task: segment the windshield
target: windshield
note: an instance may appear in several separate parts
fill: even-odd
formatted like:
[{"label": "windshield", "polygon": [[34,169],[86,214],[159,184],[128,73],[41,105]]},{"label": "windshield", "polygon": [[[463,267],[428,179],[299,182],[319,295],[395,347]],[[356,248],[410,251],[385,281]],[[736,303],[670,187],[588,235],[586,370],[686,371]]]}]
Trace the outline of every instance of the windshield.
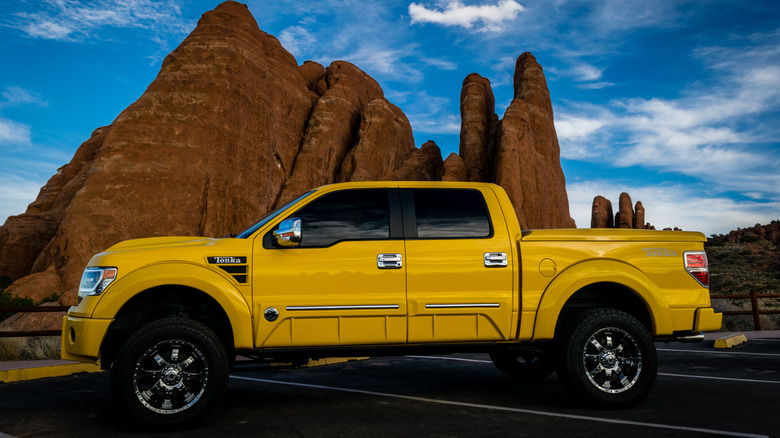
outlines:
[{"label": "windshield", "polygon": [[246,238],[250,236],[266,224],[275,218],[281,213],[285,211],[289,206],[299,201],[314,191],[307,192],[280,208],[275,211],[246,230],[239,234],[236,238]]}]

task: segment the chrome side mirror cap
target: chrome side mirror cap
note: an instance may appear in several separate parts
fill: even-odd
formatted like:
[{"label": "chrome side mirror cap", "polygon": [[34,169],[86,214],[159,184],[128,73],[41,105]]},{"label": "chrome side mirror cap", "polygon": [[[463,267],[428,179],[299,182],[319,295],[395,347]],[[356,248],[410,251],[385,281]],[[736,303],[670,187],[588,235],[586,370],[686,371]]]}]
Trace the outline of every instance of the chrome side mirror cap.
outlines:
[{"label": "chrome side mirror cap", "polygon": [[301,222],[300,218],[290,218],[281,222],[277,230],[273,232],[277,245],[284,247],[291,247],[298,246],[300,243],[302,238],[301,233]]}]

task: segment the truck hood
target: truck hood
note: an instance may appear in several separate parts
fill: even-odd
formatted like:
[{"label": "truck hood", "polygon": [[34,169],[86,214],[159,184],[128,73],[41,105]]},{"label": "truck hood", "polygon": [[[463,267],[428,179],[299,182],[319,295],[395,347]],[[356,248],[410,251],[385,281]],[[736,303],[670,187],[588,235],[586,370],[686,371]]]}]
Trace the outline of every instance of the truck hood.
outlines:
[{"label": "truck hood", "polygon": [[202,246],[212,244],[221,240],[213,238],[199,237],[170,236],[168,237],[161,237],[134,239],[120,242],[108,248],[105,252],[112,252],[132,250],[155,249],[164,248],[181,247]]}]

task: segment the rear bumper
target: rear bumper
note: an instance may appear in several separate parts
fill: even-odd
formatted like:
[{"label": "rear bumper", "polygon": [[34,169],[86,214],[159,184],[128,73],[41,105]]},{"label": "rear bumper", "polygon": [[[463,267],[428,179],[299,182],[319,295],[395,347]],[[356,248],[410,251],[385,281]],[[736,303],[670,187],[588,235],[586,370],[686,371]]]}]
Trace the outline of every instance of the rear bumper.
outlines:
[{"label": "rear bumper", "polygon": [[114,321],[111,319],[100,319],[82,318],[66,315],[63,319],[63,329],[61,339],[61,355],[62,359],[89,363],[96,363],[99,358],[100,347],[110,324]]},{"label": "rear bumper", "polygon": [[695,314],[694,331],[715,331],[720,329],[722,324],[722,313],[714,311],[716,310],[708,306],[708,308],[698,308]]}]

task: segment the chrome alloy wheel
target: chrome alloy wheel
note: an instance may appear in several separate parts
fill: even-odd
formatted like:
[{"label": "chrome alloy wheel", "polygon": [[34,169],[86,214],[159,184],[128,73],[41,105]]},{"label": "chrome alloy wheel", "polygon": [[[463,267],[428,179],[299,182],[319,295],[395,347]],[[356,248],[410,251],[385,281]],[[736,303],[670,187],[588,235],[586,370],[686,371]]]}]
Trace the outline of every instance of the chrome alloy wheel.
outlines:
[{"label": "chrome alloy wheel", "polygon": [[134,368],[133,379],[133,388],[138,399],[147,409],[162,414],[174,414],[185,410],[194,405],[201,397],[206,389],[208,378],[208,363],[206,357],[199,349],[189,342],[181,340],[164,340],[152,346],[143,353]]},{"label": "chrome alloy wheel", "polygon": [[586,342],[582,358],[587,377],[594,386],[605,393],[620,393],[628,390],[637,382],[642,370],[642,355],[637,340],[627,332],[619,328],[607,327],[596,331]]}]

